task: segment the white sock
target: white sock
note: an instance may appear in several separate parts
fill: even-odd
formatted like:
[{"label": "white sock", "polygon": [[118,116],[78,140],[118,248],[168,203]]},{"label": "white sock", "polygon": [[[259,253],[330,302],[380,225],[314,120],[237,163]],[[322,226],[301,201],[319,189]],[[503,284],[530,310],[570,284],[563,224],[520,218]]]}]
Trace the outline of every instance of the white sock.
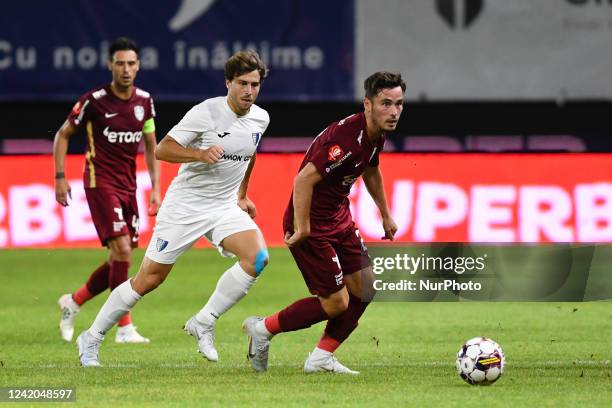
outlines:
[{"label": "white sock", "polygon": [[133,290],[129,279],[114,289],[105,303],[100,310],[89,331],[92,336],[102,341],[106,332],[112,328],[125,313],[129,312],[141,297],[138,293]]},{"label": "white sock", "polygon": [[255,283],[256,279],[245,272],[238,262],[224,272],[224,273],[219,279],[215,290],[204,307],[196,314],[195,318],[201,323],[213,326],[217,319],[245,296],[253,284]]},{"label": "white sock", "polygon": [[311,354],[312,357],[315,358],[321,358],[326,357],[332,354],[334,354],[330,352],[316,347],[315,348]]},{"label": "white sock", "polygon": [[274,336],[271,332],[270,333],[265,325],[265,319],[261,319],[263,320],[258,321],[255,326],[255,330],[258,334],[266,337],[270,339]]}]

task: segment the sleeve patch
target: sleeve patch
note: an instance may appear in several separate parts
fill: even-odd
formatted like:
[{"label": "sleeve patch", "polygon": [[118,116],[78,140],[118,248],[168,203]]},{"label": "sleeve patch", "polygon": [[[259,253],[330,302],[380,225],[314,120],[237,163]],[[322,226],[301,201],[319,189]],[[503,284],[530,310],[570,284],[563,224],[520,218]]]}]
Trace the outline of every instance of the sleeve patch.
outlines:
[{"label": "sleeve patch", "polygon": [[340,146],[339,145],[335,145],[331,147],[330,147],[328,151],[328,160],[331,161],[336,161],[339,157],[343,156],[344,152]]}]

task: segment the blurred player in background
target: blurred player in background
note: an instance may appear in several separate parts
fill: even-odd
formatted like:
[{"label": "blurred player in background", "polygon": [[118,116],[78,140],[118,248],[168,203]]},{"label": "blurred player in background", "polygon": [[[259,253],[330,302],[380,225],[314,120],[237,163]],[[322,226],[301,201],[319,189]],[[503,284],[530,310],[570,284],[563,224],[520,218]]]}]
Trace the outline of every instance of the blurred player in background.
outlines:
[{"label": "blurred player in background", "polygon": [[266,66],[254,51],[236,52],[226,63],[224,75],[228,91],[226,96],[208,99],[192,108],[158,145],[156,152],[156,158],[169,162],[183,164],[168,190],[158,216],[156,226],[138,274],[115,289],[100,311],[91,327],[77,338],[82,366],[99,366],[99,348],[105,334],[123,313],[128,312],[142,296],[158,287],[166,278],[179,257],[204,235],[224,256],[237,256],[239,260],[220,277],[215,290],[204,307],[186,322],[184,329],[197,340],[200,352],[210,361],[218,361],[218,353],[213,344],[215,321],[248,293],[269,260],[263,236],[254,221],[257,209],[247,196],[249,179],[255,163],[256,148],[269,123],[269,113],[254,104],[266,74]]},{"label": "blurred player in background", "polygon": [[395,129],[402,112],[405,84],[399,74],[378,72],[365,79],[364,112],[352,115],[329,126],[317,136],[309,148],[296,176],[292,196],[284,216],[283,226],[285,239],[311,293],[316,296],[301,299],[267,318],[251,317],[246,319],[243,326],[249,337],[248,357],[256,371],[266,371],[270,338],[279,333],[303,329],[324,320],[328,321],[322,337],[312,353],[307,358],[304,367],[306,373],[325,371],[347,374],[359,374],[338,362],[333,353],[351,334],[373,296],[371,261],[350,214],[348,196],[352,185],[361,176],[381,215],[385,238],[393,240],[397,227],[389,212],[379,168],[379,156],[385,140],[385,133]]},{"label": "blurred player in background", "polygon": [[[145,157],[152,184],[149,212],[154,216],[160,203],[159,163],[155,159],[154,153],[156,144],[153,101],[150,94],[134,86],[134,81],[139,69],[138,47],[132,39],[118,38],[110,44],[108,67],[112,74],[112,82],[104,87],[96,88],[82,95],[72,109],[67,119],[56,134],[54,142],[55,178],[56,200],[63,206],[68,206],[71,192],[64,170],[64,165],[70,137],[80,128],[84,126],[87,136],[86,161],[84,171],[84,187],[93,222],[102,245],[108,246],[109,259],[96,268],[84,285],[71,294],[64,295],[58,300],[62,313],[60,325],[61,338],[71,342],[74,330],[74,320],[83,304],[108,288],[113,289],[127,280],[133,247],[137,247],[139,218],[136,196],[136,159],[141,139],[145,141]],[[131,314],[127,313],[119,317],[116,341],[122,343],[148,343],[148,339],[140,335],[132,324]]]}]

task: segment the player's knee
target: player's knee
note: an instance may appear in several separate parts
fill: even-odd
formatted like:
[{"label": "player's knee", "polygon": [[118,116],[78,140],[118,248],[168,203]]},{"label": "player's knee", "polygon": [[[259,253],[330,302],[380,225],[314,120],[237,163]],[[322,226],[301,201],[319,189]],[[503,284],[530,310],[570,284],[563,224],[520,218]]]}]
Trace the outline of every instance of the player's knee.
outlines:
[{"label": "player's knee", "polygon": [[110,245],[109,245],[111,253],[111,258],[114,260],[125,261],[129,261],[131,258],[132,249],[129,243],[122,240],[117,240],[119,241],[114,242]]},{"label": "player's knee", "polygon": [[322,300],[322,305],[324,310],[329,317],[332,318],[339,316],[347,310],[349,305],[349,298],[348,293],[339,292],[341,293],[336,293]]},{"label": "player's knee", "polygon": [[241,259],[240,264],[244,271],[250,275],[255,277],[259,276],[266,266],[268,264],[269,258],[267,250],[262,248],[255,253],[245,257]]},{"label": "player's knee", "polygon": [[259,276],[269,262],[269,255],[267,249],[263,248],[261,248],[257,253],[254,259],[253,266],[256,276]]}]

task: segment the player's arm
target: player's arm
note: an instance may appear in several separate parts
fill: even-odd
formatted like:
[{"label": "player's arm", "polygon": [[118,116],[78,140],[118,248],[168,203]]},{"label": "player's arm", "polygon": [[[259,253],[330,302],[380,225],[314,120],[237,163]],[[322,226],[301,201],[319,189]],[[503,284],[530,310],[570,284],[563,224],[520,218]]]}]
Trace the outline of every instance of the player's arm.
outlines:
[{"label": "player's arm", "polygon": [[160,188],[160,167],[158,162],[155,157],[155,150],[157,145],[156,138],[155,127],[153,118],[151,118],[146,121],[143,129],[143,133],[145,146],[145,158],[148,171],[150,176],[152,187],[149,200],[149,207],[148,211],[149,215],[156,215],[161,203]]},{"label": "player's arm", "polygon": [[293,201],[295,230],[293,235],[284,237],[286,244],[290,247],[298,245],[310,235],[310,211],[314,186],[323,179],[317,169],[312,163],[308,163],[298,174],[294,180]]},{"label": "player's arm", "polygon": [[251,174],[255,164],[256,158],[256,152],[251,157],[251,158],[243,179],[240,185],[238,192],[238,206],[244,211],[248,213],[251,218],[255,218],[257,214],[256,208],[253,202],[248,198],[247,194],[248,186]]},{"label": "player's arm", "polygon": [[368,191],[378,208],[380,212],[383,222],[383,227],[385,235],[382,239],[394,240],[394,236],[397,231],[397,227],[395,222],[391,216],[389,210],[383,185],[382,175],[378,166],[367,166],[362,176]]},{"label": "player's arm", "polygon": [[179,143],[170,135],[166,135],[160,142],[155,149],[155,157],[156,159],[172,163],[184,163],[200,161],[201,162],[211,164],[216,163],[222,156],[223,150],[218,144],[206,149],[198,149],[185,147]]},{"label": "player's arm", "polygon": [[57,132],[56,132],[53,145],[53,152],[55,172],[55,187],[56,201],[63,206],[68,206],[68,198],[71,198],[71,189],[65,177],[65,159],[67,152],[70,138],[77,130],[77,126],[66,120]]}]

